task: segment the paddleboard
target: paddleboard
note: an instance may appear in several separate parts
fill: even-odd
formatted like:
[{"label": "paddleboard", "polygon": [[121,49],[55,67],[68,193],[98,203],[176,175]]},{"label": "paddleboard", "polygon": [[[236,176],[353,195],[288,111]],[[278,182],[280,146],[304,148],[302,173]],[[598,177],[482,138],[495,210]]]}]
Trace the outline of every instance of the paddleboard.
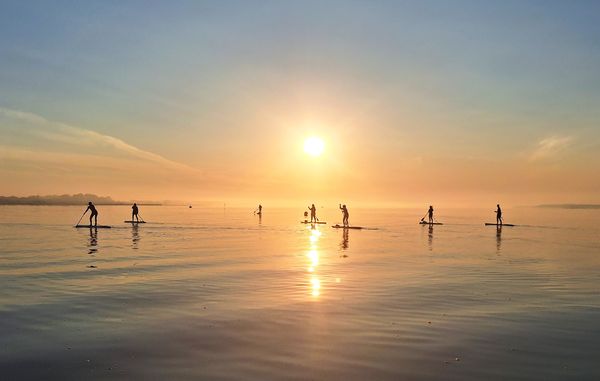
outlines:
[{"label": "paddleboard", "polygon": [[436,222],[432,223],[431,223],[424,221],[420,221],[419,224],[426,225],[443,225],[443,223]]},{"label": "paddleboard", "polygon": [[125,220],[124,223],[147,223],[144,221],[137,221]]},{"label": "paddleboard", "polygon": [[75,228],[96,228],[94,229],[101,228],[111,228],[111,226],[103,225],[96,225],[98,226],[90,225],[76,225]]},{"label": "paddleboard", "polygon": [[306,224],[326,224],[327,222],[320,221],[316,222],[312,222],[305,220],[306,221],[301,221],[301,223]]},{"label": "paddleboard", "polygon": [[345,226],[337,224],[335,225],[333,225],[332,228],[352,229],[362,229],[365,227],[355,226]]},{"label": "paddleboard", "polygon": [[502,224],[490,223],[485,223],[486,226],[496,226],[500,227],[505,226],[513,227],[517,225],[511,224],[505,224],[507,223]]}]

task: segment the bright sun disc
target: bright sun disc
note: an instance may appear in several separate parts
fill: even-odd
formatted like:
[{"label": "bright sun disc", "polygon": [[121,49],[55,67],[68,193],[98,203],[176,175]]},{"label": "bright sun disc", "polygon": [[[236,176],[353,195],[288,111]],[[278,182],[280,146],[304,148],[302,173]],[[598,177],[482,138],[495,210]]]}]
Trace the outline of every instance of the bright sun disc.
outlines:
[{"label": "bright sun disc", "polygon": [[324,149],[325,144],[324,144],[323,140],[317,137],[310,137],[305,140],[304,145],[304,151],[308,154],[312,156],[320,156],[322,153]]}]

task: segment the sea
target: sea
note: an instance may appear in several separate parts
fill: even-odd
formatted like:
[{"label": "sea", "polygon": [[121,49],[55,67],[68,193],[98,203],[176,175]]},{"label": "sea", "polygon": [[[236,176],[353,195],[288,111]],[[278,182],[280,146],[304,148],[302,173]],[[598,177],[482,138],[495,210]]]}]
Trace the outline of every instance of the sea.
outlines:
[{"label": "sea", "polygon": [[0,206],[0,380],[600,380],[600,211],[525,207],[505,208],[504,220],[515,227],[484,226],[484,222],[495,222],[495,203],[486,209],[463,209],[436,207],[436,219],[444,225],[418,225],[427,209],[349,209],[351,225],[365,228],[352,230],[331,228],[343,218],[337,206],[318,208],[319,225],[302,224],[304,205],[294,208],[271,208],[265,203],[262,216],[254,215],[254,208],[208,208],[181,206],[140,206],[140,213],[146,224],[123,223],[131,218],[130,206],[98,206],[100,224],[113,226],[109,229],[73,228],[86,206]]}]

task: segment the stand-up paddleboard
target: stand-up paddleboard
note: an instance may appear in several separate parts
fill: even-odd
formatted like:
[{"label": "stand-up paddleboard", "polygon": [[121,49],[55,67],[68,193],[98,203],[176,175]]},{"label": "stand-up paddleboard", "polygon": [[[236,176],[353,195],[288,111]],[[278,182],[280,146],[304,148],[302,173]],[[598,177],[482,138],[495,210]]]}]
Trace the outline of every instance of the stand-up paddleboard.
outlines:
[{"label": "stand-up paddleboard", "polygon": [[92,228],[96,229],[103,228],[111,228],[111,226],[105,225],[76,225],[75,228]]},{"label": "stand-up paddleboard", "polygon": [[485,226],[496,226],[500,227],[504,226],[513,227],[517,225],[512,224],[508,224],[504,223],[502,224],[490,223],[485,223]]},{"label": "stand-up paddleboard", "polygon": [[345,226],[337,224],[335,225],[333,225],[332,228],[350,229],[364,229],[364,227],[358,226]]},{"label": "stand-up paddleboard", "polygon": [[306,220],[302,221],[301,222],[301,223],[306,224],[325,224],[328,222],[319,221],[315,222],[311,222]]},{"label": "stand-up paddleboard", "polygon": [[146,223],[146,221],[137,221],[129,220],[125,220],[124,223]]},{"label": "stand-up paddleboard", "polygon": [[443,225],[443,223],[442,223],[437,222],[431,223],[424,221],[420,221],[419,224],[424,225]]}]

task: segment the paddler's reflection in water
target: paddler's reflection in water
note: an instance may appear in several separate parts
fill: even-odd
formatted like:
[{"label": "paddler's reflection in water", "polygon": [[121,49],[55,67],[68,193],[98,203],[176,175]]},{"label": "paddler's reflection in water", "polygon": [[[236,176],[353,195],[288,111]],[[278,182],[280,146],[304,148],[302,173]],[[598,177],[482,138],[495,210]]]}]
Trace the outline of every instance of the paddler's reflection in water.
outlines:
[{"label": "paddler's reflection in water", "polygon": [[138,249],[138,243],[140,240],[139,232],[139,228],[138,224],[132,224],[132,249]]},{"label": "paddler's reflection in water", "polygon": [[88,247],[88,254],[96,254],[98,250],[97,251],[98,239],[97,241],[98,230],[95,228],[90,227],[89,232],[90,233]]},{"label": "paddler's reflection in water", "polygon": [[502,226],[500,225],[497,226],[496,237],[496,244],[497,254],[499,254],[501,250],[502,232]]},{"label": "paddler's reflection in water", "polygon": [[428,242],[429,250],[432,251],[433,249],[433,225],[430,224],[428,228]]},{"label": "paddler's reflection in water", "polygon": [[348,249],[349,245],[349,229],[344,229],[346,228],[342,229],[342,240],[340,243],[340,249],[343,251]]}]

